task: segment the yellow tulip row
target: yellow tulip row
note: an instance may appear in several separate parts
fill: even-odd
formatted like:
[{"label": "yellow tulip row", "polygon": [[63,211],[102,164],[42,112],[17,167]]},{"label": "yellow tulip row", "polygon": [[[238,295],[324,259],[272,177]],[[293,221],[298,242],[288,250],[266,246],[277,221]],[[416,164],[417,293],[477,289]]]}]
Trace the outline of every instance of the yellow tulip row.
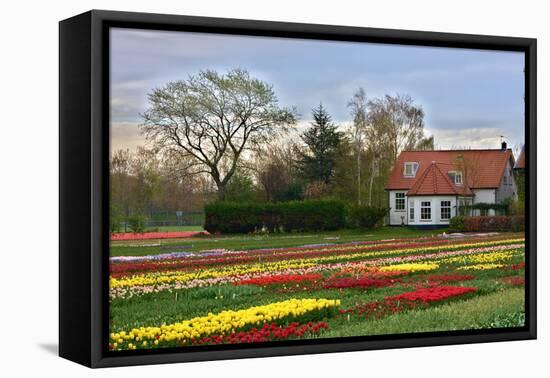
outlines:
[{"label": "yellow tulip row", "polygon": [[310,312],[333,308],[340,305],[340,300],[322,299],[293,299],[240,310],[226,310],[216,314],[209,313],[208,315],[194,318],[173,324],[149,327],[135,328],[128,332],[124,331],[110,333],[110,342],[114,349],[134,349],[168,342],[186,343],[191,340],[215,334],[227,334],[238,329],[251,325],[258,325],[275,321],[288,317],[297,317]]},{"label": "yellow tulip row", "polygon": [[292,260],[272,262],[260,263],[249,265],[237,265],[219,268],[199,270],[192,272],[181,271],[155,272],[131,276],[118,279],[111,277],[110,282],[110,287],[114,288],[139,285],[155,285],[176,282],[185,282],[196,279],[200,279],[224,277],[235,275],[240,275],[279,271],[290,269],[297,269],[310,267],[316,265],[313,261],[301,260]]},{"label": "yellow tulip row", "polygon": [[423,271],[429,271],[438,269],[440,265],[433,263],[406,263],[402,264],[398,264],[380,267],[380,271],[406,271],[410,272]]},{"label": "yellow tulip row", "polygon": [[465,256],[456,256],[439,261],[443,264],[459,263],[464,264],[473,263],[477,264],[490,263],[501,262],[509,260],[513,258],[520,250],[516,249],[517,250],[501,252],[500,251],[488,253],[482,254],[484,253]]},{"label": "yellow tulip row", "polygon": [[504,266],[505,265],[501,264],[487,263],[489,264],[478,264],[462,266],[457,268],[457,270],[487,270],[496,269],[504,267]]}]

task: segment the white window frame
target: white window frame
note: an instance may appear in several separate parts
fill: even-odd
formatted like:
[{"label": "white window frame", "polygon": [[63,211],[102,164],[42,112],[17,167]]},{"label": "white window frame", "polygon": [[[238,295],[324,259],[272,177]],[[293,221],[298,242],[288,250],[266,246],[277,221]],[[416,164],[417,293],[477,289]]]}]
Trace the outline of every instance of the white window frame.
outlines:
[{"label": "white window frame", "polygon": [[461,171],[449,171],[449,174],[453,176],[453,181],[455,185],[463,185],[463,172]]},{"label": "white window frame", "polygon": [[[420,221],[431,221],[432,219],[432,201],[421,201],[420,204]],[[429,213],[429,218],[424,218],[424,214],[423,210],[424,210],[427,209],[429,210],[428,215]],[[429,205],[424,205],[427,204]]]},{"label": "white window frame", "polygon": [[[395,195],[395,211],[405,211],[406,206],[406,199],[405,192],[396,192]],[[398,200],[402,200],[403,202],[403,207],[401,208],[398,207]],[[398,197],[398,195],[403,195],[402,197]]]},{"label": "white window frame", "polygon": [[415,214],[414,201],[411,201],[409,204],[409,221],[415,222]]},{"label": "white window frame", "polygon": [[[406,177],[415,177],[418,169],[419,163],[417,162],[406,162],[404,163],[404,167],[403,176]],[[410,167],[411,172],[409,173],[407,173],[407,168]]]},{"label": "white window frame", "polygon": [[[451,209],[451,201],[449,200],[441,200],[440,203],[440,219],[443,220],[450,220],[451,216],[452,216]],[[449,218],[444,218],[443,215],[443,209],[448,209]],[[443,203],[448,203],[448,206],[444,206]]]}]

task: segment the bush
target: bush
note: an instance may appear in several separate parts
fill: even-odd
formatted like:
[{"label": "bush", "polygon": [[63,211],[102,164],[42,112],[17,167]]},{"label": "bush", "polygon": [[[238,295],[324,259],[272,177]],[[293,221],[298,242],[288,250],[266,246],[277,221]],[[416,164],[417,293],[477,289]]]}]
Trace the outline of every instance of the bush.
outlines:
[{"label": "bush", "polygon": [[456,216],[451,218],[449,224],[449,228],[452,230],[459,231],[463,231],[465,227],[465,216]]},{"label": "bush", "polygon": [[373,228],[379,225],[387,213],[387,209],[368,206],[355,206],[349,210],[349,225],[354,228],[358,228],[369,229]]},{"label": "bush", "polygon": [[278,203],[266,203],[262,204],[254,203],[217,202],[209,204],[205,207],[205,223],[204,228],[211,233],[249,233],[266,229],[270,232],[316,231],[335,230],[344,227],[346,211],[343,203],[339,201],[325,200],[309,200],[305,201],[293,201]]},{"label": "bush", "polygon": [[141,215],[133,215],[128,218],[128,225],[130,230],[134,233],[142,233],[145,231],[145,227],[146,217]]},{"label": "bush", "polygon": [[519,232],[525,230],[525,221],[524,216],[476,216],[472,217],[455,217],[450,220],[450,228],[456,231],[479,232],[502,231],[508,231]]}]

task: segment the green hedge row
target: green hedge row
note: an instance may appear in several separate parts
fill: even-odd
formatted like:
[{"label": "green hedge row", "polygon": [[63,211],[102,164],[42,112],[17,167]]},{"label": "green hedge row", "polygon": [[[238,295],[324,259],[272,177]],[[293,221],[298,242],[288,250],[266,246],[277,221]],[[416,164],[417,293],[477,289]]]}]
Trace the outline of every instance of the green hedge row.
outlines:
[{"label": "green hedge row", "polygon": [[345,227],[346,209],[343,202],[334,200],[307,200],[305,201],[294,201],[275,203],[249,203],[217,202],[205,205],[205,223],[204,228],[211,233],[250,233],[256,231],[266,230],[270,232],[295,232],[336,230]]}]

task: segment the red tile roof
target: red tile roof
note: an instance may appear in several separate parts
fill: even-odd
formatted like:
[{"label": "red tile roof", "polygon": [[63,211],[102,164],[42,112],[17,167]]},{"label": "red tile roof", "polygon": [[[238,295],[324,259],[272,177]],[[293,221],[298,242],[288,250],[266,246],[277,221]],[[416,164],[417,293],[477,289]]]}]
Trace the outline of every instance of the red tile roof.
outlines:
[{"label": "red tile roof", "polygon": [[[511,149],[502,150],[496,149],[494,150],[447,150],[425,151],[404,151],[400,154],[385,186],[385,190],[407,190],[412,189],[420,178],[424,178],[427,169],[435,162],[440,172],[445,176],[452,170],[463,170],[465,186],[460,188],[452,183],[456,190],[491,188],[499,188],[508,160],[513,167],[514,161]],[[404,162],[417,162],[419,166],[415,177],[404,177]],[[432,172],[432,178],[422,179],[427,182],[423,184],[424,188],[433,177],[440,178],[436,183],[443,184],[438,172]]]},{"label": "red tile roof", "polygon": [[525,169],[525,146],[523,146],[520,154],[517,161],[515,166],[513,167],[516,169]]},{"label": "red tile roof", "polygon": [[416,180],[414,184],[407,193],[408,196],[417,195],[454,195],[469,196],[473,194],[469,188],[465,185],[456,185],[450,178],[448,174],[449,171],[454,169],[454,165],[444,164],[440,164],[433,161],[429,168],[424,170],[423,174]]}]

